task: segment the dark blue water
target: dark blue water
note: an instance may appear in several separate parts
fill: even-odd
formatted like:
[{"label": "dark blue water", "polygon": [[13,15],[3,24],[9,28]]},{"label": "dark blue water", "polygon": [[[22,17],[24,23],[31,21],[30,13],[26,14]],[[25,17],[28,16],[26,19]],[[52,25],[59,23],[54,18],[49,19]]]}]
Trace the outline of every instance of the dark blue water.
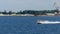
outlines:
[{"label": "dark blue water", "polygon": [[42,16],[38,17],[36,16],[32,17],[26,16],[27,17],[17,16],[3,16],[5,17],[1,16],[0,19],[0,34],[60,34],[60,24],[38,24],[36,23],[38,19],[39,20],[45,20],[56,21],[60,21],[60,16]]}]

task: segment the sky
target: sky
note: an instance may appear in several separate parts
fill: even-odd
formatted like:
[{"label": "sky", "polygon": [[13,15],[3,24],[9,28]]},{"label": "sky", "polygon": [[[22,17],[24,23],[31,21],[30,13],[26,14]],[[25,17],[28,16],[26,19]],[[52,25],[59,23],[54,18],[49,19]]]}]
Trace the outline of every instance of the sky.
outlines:
[{"label": "sky", "polygon": [[12,10],[12,11],[25,10],[50,10],[55,9],[53,5],[55,1],[56,3],[57,1],[57,3],[60,7],[59,3],[60,5],[60,0],[0,0],[0,11],[3,10],[8,10],[6,11]]}]

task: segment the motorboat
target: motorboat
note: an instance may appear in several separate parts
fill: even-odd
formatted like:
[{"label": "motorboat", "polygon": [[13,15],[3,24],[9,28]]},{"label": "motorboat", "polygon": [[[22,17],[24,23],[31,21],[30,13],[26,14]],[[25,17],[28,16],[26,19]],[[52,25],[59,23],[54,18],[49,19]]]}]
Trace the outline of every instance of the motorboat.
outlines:
[{"label": "motorboat", "polygon": [[54,21],[42,20],[38,20],[37,23],[40,24],[60,24],[60,21]]}]

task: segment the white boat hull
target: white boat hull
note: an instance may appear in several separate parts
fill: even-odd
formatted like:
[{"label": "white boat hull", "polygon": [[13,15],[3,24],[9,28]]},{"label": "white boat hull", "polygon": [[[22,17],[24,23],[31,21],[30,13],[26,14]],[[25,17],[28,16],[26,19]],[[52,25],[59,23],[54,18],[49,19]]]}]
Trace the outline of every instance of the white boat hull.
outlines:
[{"label": "white boat hull", "polygon": [[38,24],[60,24],[60,22],[58,21],[37,21]]}]

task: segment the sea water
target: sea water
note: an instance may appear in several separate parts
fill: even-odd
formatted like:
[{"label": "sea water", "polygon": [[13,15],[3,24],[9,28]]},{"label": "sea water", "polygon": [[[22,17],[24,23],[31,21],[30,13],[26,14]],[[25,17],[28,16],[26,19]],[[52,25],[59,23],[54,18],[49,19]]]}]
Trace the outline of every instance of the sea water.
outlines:
[{"label": "sea water", "polygon": [[0,16],[0,34],[60,34],[60,24],[37,24],[37,20],[43,20],[56,21],[60,21],[60,16]]}]

